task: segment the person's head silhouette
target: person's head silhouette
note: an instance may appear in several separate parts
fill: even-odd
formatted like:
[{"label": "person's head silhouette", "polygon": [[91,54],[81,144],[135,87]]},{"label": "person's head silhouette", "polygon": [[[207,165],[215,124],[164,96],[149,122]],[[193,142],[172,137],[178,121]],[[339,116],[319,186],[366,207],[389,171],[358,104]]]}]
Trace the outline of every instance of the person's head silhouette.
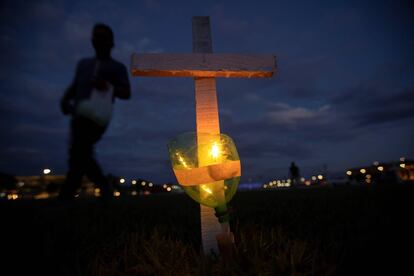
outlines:
[{"label": "person's head silhouette", "polygon": [[112,29],[107,25],[100,23],[96,24],[93,28],[92,37],[92,43],[96,53],[97,58],[100,59],[106,59],[110,58],[110,54],[112,49],[114,45],[114,39]]}]

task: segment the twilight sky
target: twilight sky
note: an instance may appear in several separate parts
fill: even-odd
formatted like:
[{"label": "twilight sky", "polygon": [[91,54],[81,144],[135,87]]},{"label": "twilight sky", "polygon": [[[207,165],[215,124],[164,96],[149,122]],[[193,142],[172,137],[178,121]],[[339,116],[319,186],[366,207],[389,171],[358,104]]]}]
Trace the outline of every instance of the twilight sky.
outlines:
[{"label": "twilight sky", "polygon": [[[272,53],[278,58],[278,74],[272,79],[219,79],[217,84],[222,132],[231,136],[236,142],[242,162],[242,181],[267,180],[274,177],[287,177],[290,162],[295,160],[305,177],[321,171],[325,164],[329,173],[341,173],[348,167],[370,164],[374,161],[395,161],[401,156],[414,158],[414,9],[410,1],[161,1],[80,1],[5,1],[0,3],[0,171],[19,175],[39,174],[44,167],[51,167],[55,174],[65,174],[66,167],[69,119],[61,114],[58,103],[60,98],[72,79],[77,59],[94,55],[90,40],[91,29],[95,22],[108,23],[113,29],[116,36],[113,57],[129,67],[132,52],[160,52],[183,53],[192,51],[191,16],[208,14],[211,18],[214,51],[225,53]],[[166,145],[170,139],[183,132],[195,130],[194,84],[191,78],[134,78],[130,76],[133,97],[128,101],[116,101],[112,123],[102,141],[97,146],[97,156],[105,172],[127,177],[140,177],[159,182],[174,180],[168,157]]]}]

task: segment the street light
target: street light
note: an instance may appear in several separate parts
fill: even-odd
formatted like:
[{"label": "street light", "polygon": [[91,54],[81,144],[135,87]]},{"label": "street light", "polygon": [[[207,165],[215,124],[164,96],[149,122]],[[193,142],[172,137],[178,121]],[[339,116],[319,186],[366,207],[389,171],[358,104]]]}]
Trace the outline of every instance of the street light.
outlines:
[{"label": "street light", "polygon": [[46,168],[46,169],[43,170],[43,174],[46,175],[50,174],[51,173],[51,169]]}]

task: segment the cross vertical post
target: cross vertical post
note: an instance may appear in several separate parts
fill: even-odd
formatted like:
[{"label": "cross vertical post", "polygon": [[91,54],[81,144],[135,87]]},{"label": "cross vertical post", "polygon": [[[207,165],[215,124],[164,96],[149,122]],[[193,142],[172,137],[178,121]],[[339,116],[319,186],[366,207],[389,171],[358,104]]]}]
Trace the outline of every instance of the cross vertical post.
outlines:
[{"label": "cross vertical post", "polygon": [[[197,134],[203,133],[216,134],[220,134],[220,129],[215,77],[195,77],[195,90],[196,124]],[[216,237],[221,231],[221,227],[215,215],[214,209],[200,205],[200,213],[201,233],[202,245],[203,249],[206,254],[212,252],[218,254],[219,252],[217,245]],[[213,53],[212,44],[210,22],[209,17],[204,17],[198,16],[192,18],[193,50],[194,53]],[[200,153],[198,154],[199,166],[204,166],[210,160],[205,160],[205,156]],[[197,144],[203,144],[203,136],[198,134],[197,139]],[[216,185],[225,187],[223,181],[217,181]]]}]

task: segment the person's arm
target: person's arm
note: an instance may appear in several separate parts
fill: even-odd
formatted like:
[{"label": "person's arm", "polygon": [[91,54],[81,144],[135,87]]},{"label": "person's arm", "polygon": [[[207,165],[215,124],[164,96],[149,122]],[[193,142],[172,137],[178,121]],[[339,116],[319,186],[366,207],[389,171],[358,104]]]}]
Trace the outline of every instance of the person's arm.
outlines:
[{"label": "person's arm", "polygon": [[63,97],[61,99],[60,104],[61,110],[64,115],[67,115],[73,113],[74,105],[73,101],[75,97],[76,86],[78,70],[79,63],[76,68],[75,75],[75,76],[72,82],[69,87],[65,90]]},{"label": "person's arm", "polygon": [[131,92],[130,85],[127,72],[125,67],[126,66],[122,65],[119,72],[118,71],[118,76],[117,80],[114,85],[114,93],[115,97],[122,99],[129,99],[131,96]]},{"label": "person's arm", "polygon": [[75,86],[73,82],[65,91],[65,92],[60,102],[60,104],[61,110],[64,115],[68,115],[72,113],[73,113],[73,109],[74,107],[72,102],[74,98],[75,94]]}]

